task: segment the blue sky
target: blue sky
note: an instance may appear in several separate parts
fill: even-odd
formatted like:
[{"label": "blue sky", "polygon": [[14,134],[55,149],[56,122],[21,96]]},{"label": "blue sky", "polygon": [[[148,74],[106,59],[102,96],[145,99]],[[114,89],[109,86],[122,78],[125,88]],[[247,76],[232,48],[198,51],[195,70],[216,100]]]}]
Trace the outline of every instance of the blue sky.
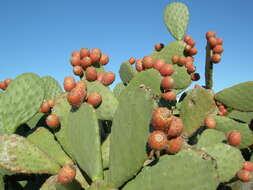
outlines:
[{"label": "blue sky", "polygon": [[[110,58],[109,64],[105,67],[107,71],[112,71],[118,74],[114,84],[120,81],[118,71],[121,63],[127,60],[132,56],[140,58],[153,52],[153,44],[162,42],[166,44],[174,40],[167,30],[163,21],[163,11],[166,5],[174,1],[166,0],[94,0],[90,1],[84,0],[2,0],[0,4],[0,80],[7,78],[14,78],[23,72],[33,72],[42,76],[48,75],[52,76],[62,84],[65,76],[73,75],[69,60],[71,52],[86,47],[91,49],[97,47],[104,53],[108,54]],[[202,78],[193,84],[204,84],[205,38],[205,32],[209,30],[217,31],[217,36],[224,40],[224,52],[221,63],[214,67],[214,92],[218,91],[238,83],[252,80],[252,48],[253,40],[252,36],[253,26],[253,4],[253,0],[236,1],[214,0],[210,1],[196,0],[182,0],[188,6],[190,13],[190,20],[187,33],[193,36],[199,53],[195,58],[195,65]]]}]

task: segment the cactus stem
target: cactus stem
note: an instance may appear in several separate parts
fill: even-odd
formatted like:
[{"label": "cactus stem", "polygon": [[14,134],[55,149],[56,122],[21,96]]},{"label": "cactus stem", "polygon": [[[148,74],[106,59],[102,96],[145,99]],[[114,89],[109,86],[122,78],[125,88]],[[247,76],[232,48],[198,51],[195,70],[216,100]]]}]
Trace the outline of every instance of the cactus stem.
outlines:
[{"label": "cactus stem", "polygon": [[207,42],[206,49],[206,57],[205,72],[205,85],[206,89],[212,89],[213,87],[213,64],[211,60],[212,53],[210,45]]}]

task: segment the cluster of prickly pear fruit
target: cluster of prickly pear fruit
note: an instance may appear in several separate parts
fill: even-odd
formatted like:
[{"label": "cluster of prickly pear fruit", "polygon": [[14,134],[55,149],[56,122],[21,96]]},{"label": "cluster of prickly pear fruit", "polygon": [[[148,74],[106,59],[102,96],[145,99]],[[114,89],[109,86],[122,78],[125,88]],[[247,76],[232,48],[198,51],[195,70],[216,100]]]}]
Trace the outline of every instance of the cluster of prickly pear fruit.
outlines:
[{"label": "cluster of prickly pear fruit", "polygon": [[189,18],[189,12],[186,5],[179,2],[169,4],[165,9],[164,20],[170,33],[177,40],[166,45],[159,43],[154,46],[155,51],[150,55],[136,60],[132,56],[128,61],[121,64],[119,72],[122,82],[116,84],[112,91],[108,86],[115,81],[115,75],[111,72],[106,72],[104,67],[109,61],[108,55],[102,54],[101,50],[97,48],[90,50],[86,48],[73,52],[70,62],[73,67],[73,73],[81,78],[77,82],[72,76],[64,77],[64,92],[59,84],[54,78],[47,76],[41,77],[32,73],[24,73],[12,80],[6,80],[0,83],[0,148],[0,189],[49,190],[110,190],[114,189],[123,190],[164,190],[169,189],[220,190],[224,189],[241,190],[251,190],[253,182],[253,135],[252,131],[253,107],[253,81],[238,84],[217,93],[213,93],[213,64],[221,61],[220,56],[223,51],[222,40],[216,37],[214,32],[210,31],[206,33],[207,44],[206,51],[205,86],[195,85],[194,89],[186,90],[192,83],[200,78],[193,63],[197,51],[194,40],[189,35],[185,35]]}]

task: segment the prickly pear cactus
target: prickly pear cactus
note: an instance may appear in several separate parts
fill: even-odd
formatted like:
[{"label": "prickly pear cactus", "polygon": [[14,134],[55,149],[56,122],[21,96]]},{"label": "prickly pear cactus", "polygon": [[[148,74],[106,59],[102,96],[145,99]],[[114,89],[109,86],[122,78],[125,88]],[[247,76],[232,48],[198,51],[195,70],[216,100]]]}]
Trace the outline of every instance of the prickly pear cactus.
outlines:
[{"label": "prickly pear cactus", "polygon": [[[60,84],[51,76],[40,77],[32,73],[25,73],[20,75],[13,80],[9,79],[0,82],[0,189],[7,190],[163,190],[171,189],[182,190],[222,190],[226,189],[239,190],[252,190],[253,172],[253,82],[247,82],[235,85],[217,93],[212,90],[214,63],[220,63],[223,50],[222,40],[217,38],[215,33],[211,31],[206,33],[207,43],[206,47],[205,86],[195,85],[193,89],[188,89],[192,82],[200,79],[200,75],[196,71],[193,56],[197,54],[194,41],[190,35],[185,35],[189,19],[189,12],[187,6],[180,2],[174,2],[165,7],[164,20],[170,33],[177,40],[166,45],[162,43],[155,44],[155,49],[150,56],[145,56],[141,59],[130,58],[128,62],[123,62],[119,69],[120,82],[111,89],[110,85],[116,80],[116,75],[112,72],[107,72],[104,67],[109,61],[109,56],[97,48],[90,49],[86,48],[73,52],[69,63],[73,68],[73,73],[78,76],[78,80],[70,76],[64,78],[63,91]],[[216,41],[215,45],[210,42]]]}]

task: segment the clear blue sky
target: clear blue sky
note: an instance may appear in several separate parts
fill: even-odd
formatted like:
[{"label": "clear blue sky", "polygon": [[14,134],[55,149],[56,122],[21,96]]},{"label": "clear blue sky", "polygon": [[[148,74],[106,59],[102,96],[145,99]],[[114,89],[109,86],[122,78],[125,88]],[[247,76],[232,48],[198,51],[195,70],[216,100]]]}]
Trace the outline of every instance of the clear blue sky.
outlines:
[{"label": "clear blue sky", "polygon": [[[163,22],[163,11],[166,5],[173,1],[165,0],[72,0],[0,0],[0,80],[7,78],[14,78],[23,72],[33,72],[43,76],[48,75],[52,76],[62,84],[64,77],[72,75],[72,68],[68,62],[72,51],[79,50],[84,47],[91,48],[97,47],[110,56],[110,63],[104,68],[108,71],[118,72],[121,63],[127,60],[132,56],[140,58],[151,53],[154,44],[162,42],[166,44],[174,40],[168,32]],[[210,1],[198,0],[183,0],[188,6],[190,13],[190,20],[187,33],[193,36],[196,41],[196,46],[199,52],[195,57],[197,70],[201,75],[201,80],[196,84],[204,84],[205,38],[205,32],[209,30],[217,30],[217,36],[224,40],[224,51],[221,64],[215,65],[214,76],[215,81],[214,86],[215,92],[240,82],[252,80],[252,51],[253,39],[252,35],[253,27],[253,0],[240,1],[214,0]],[[115,85],[120,79],[118,73]]]}]

